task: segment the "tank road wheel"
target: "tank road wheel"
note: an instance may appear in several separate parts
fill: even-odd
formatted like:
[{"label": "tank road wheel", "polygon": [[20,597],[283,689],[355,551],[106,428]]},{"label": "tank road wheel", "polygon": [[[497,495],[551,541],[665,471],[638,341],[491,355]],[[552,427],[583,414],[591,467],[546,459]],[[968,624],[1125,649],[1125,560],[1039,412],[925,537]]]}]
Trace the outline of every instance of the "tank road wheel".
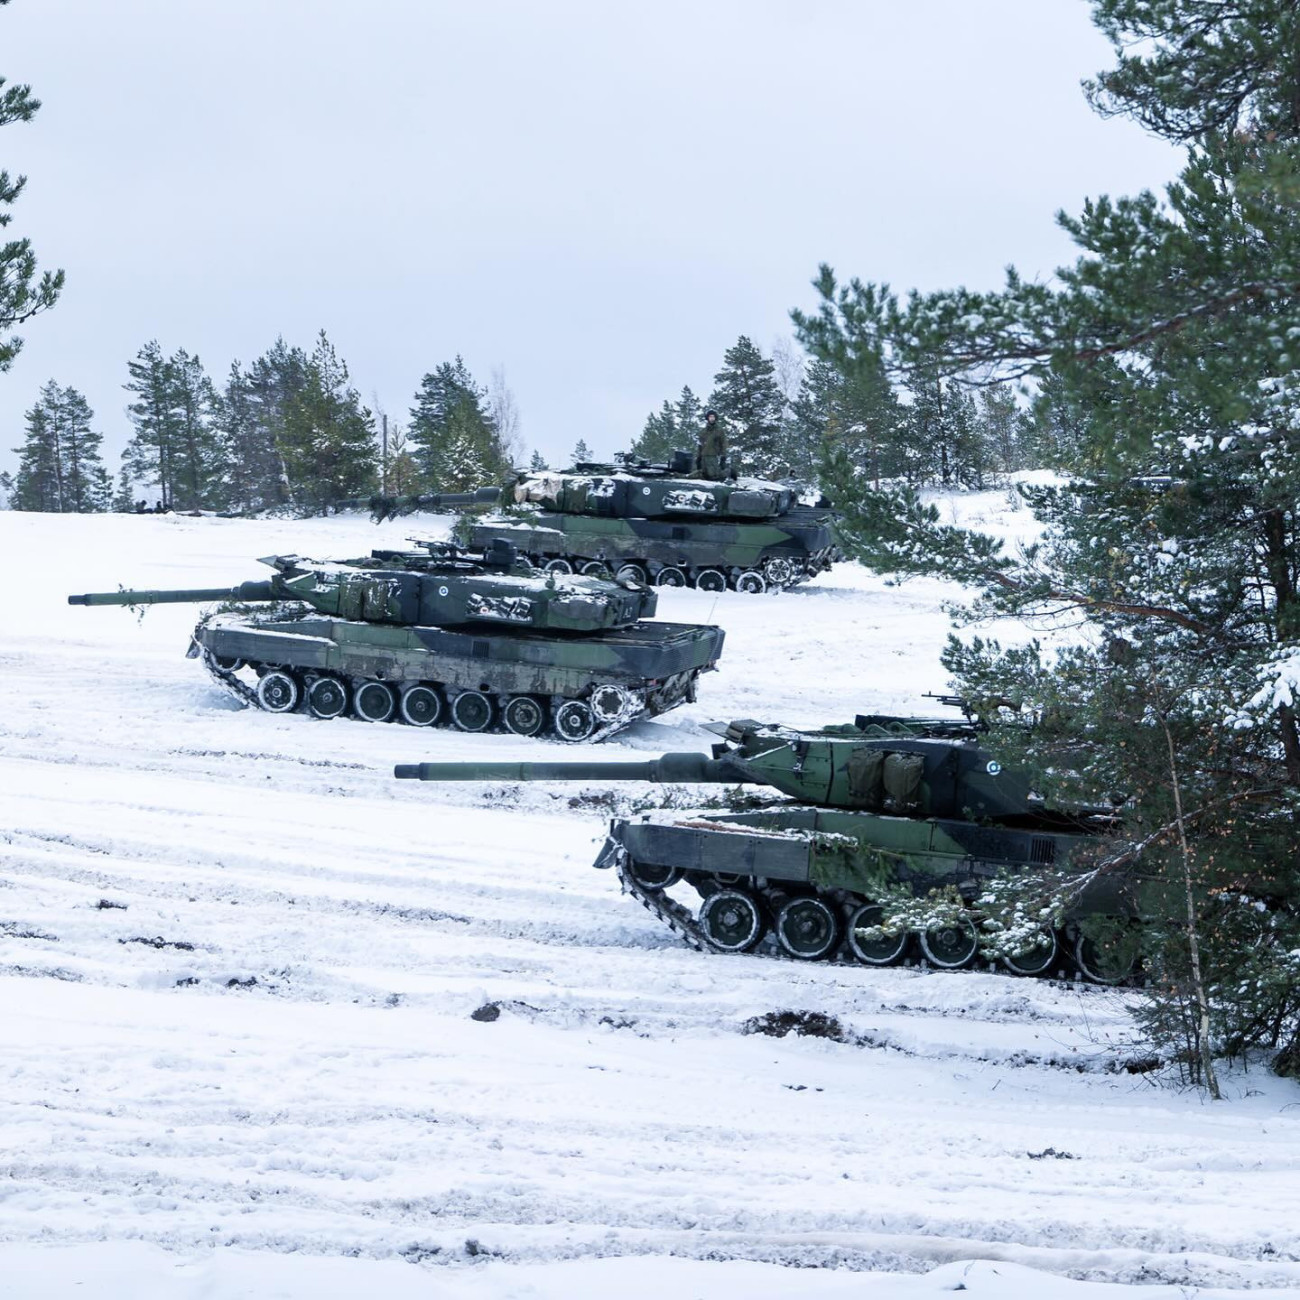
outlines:
[{"label": "tank road wheel", "polygon": [[941,969],[958,969],[971,964],[978,950],[978,936],[974,923],[965,916],[920,932],[919,939],[922,952],[931,965]]},{"label": "tank road wheel", "polygon": [[643,585],[647,584],[647,572],[641,565],[634,563],[625,563],[618,568],[615,575],[616,579],[621,582],[633,582]]},{"label": "tank road wheel", "polygon": [[610,575],[609,567],[603,561],[593,560],[583,564],[580,569],[581,575],[598,578],[608,579]]},{"label": "tank road wheel", "polygon": [[763,935],[764,927],[762,912],[756,900],[746,892],[728,889],[717,892],[705,899],[700,909],[699,918],[700,925],[710,945],[720,952],[742,953],[749,950],[757,944]]},{"label": "tank road wheel", "polygon": [[1106,985],[1118,985],[1134,973],[1137,965],[1137,947],[1134,936],[1122,932],[1105,939],[1094,939],[1080,931],[1074,946],[1074,960],[1080,972],[1091,982]]},{"label": "tank road wheel", "polygon": [[396,706],[396,698],[393,689],[387,683],[376,681],[367,681],[357,688],[354,694],[353,709],[356,716],[362,720],[375,723],[386,722],[393,716]]},{"label": "tank road wheel", "polygon": [[543,567],[545,572],[554,574],[563,575],[571,574],[573,571],[573,566],[568,560],[561,558],[555,558],[547,562]]},{"label": "tank road wheel", "polygon": [[804,960],[819,960],[830,954],[838,944],[841,936],[838,916],[827,903],[816,897],[804,897],[791,900],[782,907],[776,918],[775,928],[778,945],[787,955]]},{"label": "tank road wheel", "polygon": [[502,711],[502,720],[507,730],[516,735],[527,737],[536,735],[542,730],[546,722],[546,710],[542,702],[534,697],[526,695],[517,695],[509,698]]},{"label": "tank road wheel", "polygon": [[695,578],[695,585],[697,589],[709,592],[721,592],[726,590],[726,576],[720,569],[708,568],[699,571]]},{"label": "tank road wheel", "polygon": [[1014,974],[1030,977],[1044,974],[1050,969],[1058,954],[1059,946],[1055,932],[1049,927],[1043,926],[1035,933],[1033,946],[1018,954],[1004,956],[1000,959],[1003,966]]},{"label": "tank road wheel", "polygon": [[554,728],[560,739],[569,742],[580,742],[589,738],[596,726],[596,718],[591,708],[584,701],[572,699],[563,702],[555,711]]},{"label": "tank road wheel", "polygon": [[307,691],[307,705],[312,716],[323,719],[332,719],[344,712],[348,703],[348,694],[346,684],[333,677],[320,677],[311,683]]},{"label": "tank road wheel", "polygon": [[256,689],[257,699],[264,710],[274,713],[283,713],[291,711],[298,706],[301,696],[301,689],[296,678],[289,673],[281,670],[272,670],[261,677]]},{"label": "tank road wheel", "polygon": [[873,938],[862,938],[857,932],[880,925],[883,919],[883,909],[876,903],[865,903],[856,908],[851,915],[848,924],[848,947],[857,961],[870,966],[889,966],[900,960],[907,946],[909,936],[906,931],[895,935],[883,935]]},{"label": "tank road wheel", "polygon": [[624,869],[634,882],[647,891],[663,890],[677,883],[682,877],[683,873],[680,868],[656,864],[642,863],[630,860]]},{"label": "tank road wheel", "polygon": [[617,720],[627,711],[631,702],[630,694],[622,687],[613,682],[595,687],[590,698],[590,706],[597,719],[602,723],[608,723]]},{"label": "tank road wheel", "polygon": [[467,732],[481,732],[491,724],[493,711],[490,699],[479,691],[463,691],[451,702],[451,715],[453,723],[460,729]]},{"label": "tank road wheel", "polygon": [[672,566],[666,566],[659,571],[654,580],[655,585],[663,587],[683,587],[686,582],[685,574],[682,569]]},{"label": "tank road wheel", "polygon": [[789,560],[783,557],[773,557],[768,560],[764,567],[767,582],[771,586],[779,588],[789,585],[795,578],[795,569]]},{"label": "tank road wheel", "polygon": [[402,695],[400,705],[400,712],[403,719],[409,725],[420,727],[433,725],[439,720],[443,712],[443,701],[437,689],[429,685],[417,684],[407,688]]},{"label": "tank road wheel", "polygon": [[762,594],[767,588],[767,584],[762,574],[756,570],[747,570],[736,576],[735,589],[740,592],[748,594]]}]

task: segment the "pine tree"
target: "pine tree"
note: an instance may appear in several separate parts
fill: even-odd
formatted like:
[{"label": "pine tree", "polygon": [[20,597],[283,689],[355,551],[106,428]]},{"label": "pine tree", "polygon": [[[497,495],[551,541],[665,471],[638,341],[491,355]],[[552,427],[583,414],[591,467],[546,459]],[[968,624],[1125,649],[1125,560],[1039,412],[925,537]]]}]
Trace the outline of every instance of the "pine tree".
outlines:
[{"label": "pine tree", "polygon": [[13,508],[15,486],[13,476],[6,471],[0,471],[0,510],[8,510]]},{"label": "pine tree", "polygon": [[119,513],[129,513],[135,511],[137,501],[134,485],[127,471],[123,468],[119,474],[117,488],[112,501],[112,509]]},{"label": "pine tree", "polygon": [[724,355],[723,366],[714,377],[715,387],[708,403],[726,426],[730,459],[743,472],[770,478],[786,477],[791,473],[790,457],[782,439],[784,399],[775,378],[775,367],[747,337],[742,335]]},{"label": "pine tree", "polygon": [[101,450],[103,435],[91,428],[94,416],[84,395],[69,386],[59,389],[51,382],[46,389],[57,395],[57,417],[60,428],[60,447],[62,456],[65,509],[80,513],[104,511],[110,507],[112,494],[111,481],[102,461]]},{"label": "pine tree", "polygon": [[91,429],[93,414],[83,395],[71,387],[61,388],[52,380],[42,388],[36,405],[27,412],[27,431],[15,482],[15,503],[18,509],[57,512],[90,512],[108,509],[112,486],[100,456],[101,434]]},{"label": "pine tree", "polygon": [[676,427],[678,441],[670,451],[681,450],[694,451],[704,424],[705,408],[689,386],[684,386],[673,411]]},{"label": "pine tree", "polygon": [[[54,305],[64,284],[64,271],[44,272],[37,278],[37,262],[29,240],[24,238],[0,243],[0,374],[8,369],[22,346],[22,339],[11,333],[13,328]],[[6,79],[0,76],[0,127],[17,122],[29,122],[40,108],[40,101],[33,97],[29,86],[21,84],[6,86]],[[0,168],[0,231],[10,224],[13,215],[6,210],[20,197],[26,183],[25,176],[13,176]]]},{"label": "pine tree", "polygon": [[571,455],[570,464],[575,467],[580,464],[590,462],[592,458],[592,454],[584,440],[579,439]]},{"label": "pine tree", "polygon": [[349,385],[349,371],[322,329],[307,364],[302,390],[291,400],[286,413],[281,448],[298,505],[325,511],[337,502],[372,492],[377,488],[375,431],[370,411],[362,406],[357,391]]},{"label": "pine tree", "polygon": [[[410,440],[412,452],[425,486],[434,491],[448,491],[453,482],[478,487],[500,481],[510,470],[510,459],[490,415],[488,390],[478,386],[459,355],[450,363],[442,363],[423,377],[410,416]],[[467,484],[469,469],[485,475],[472,484]]]},{"label": "pine tree", "polygon": [[154,339],[141,349],[134,360],[128,363],[130,382],[124,387],[137,398],[126,408],[135,432],[124,450],[123,465],[136,481],[153,484],[159,489],[161,506],[164,510],[173,508],[175,491],[177,416],[173,403],[172,367]]},{"label": "pine tree", "polygon": [[1026,440],[1029,421],[1017,402],[1011,385],[996,385],[978,390],[977,403],[978,437],[986,460],[1002,474],[1008,474],[1028,466]]},{"label": "pine tree", "polygon": [[824,361],[815,359],[806,366],[800,386],[788,415],[786,440],[792,478],[809,485],[820,483],[828,455],[837,455],[857,473],[878,487],[882,479],[912,478],[913,445],[908,435],[909,409],[902,406],[882,364],[867,363],[849,377]]},{"label": "pine tree", "polygon": [[309,360],[303,348],[291,347],[279,336],[271,348],[242,372],[236,362],[228,378],[223,401],[223,416],[230,472],[232,503],[246,510],[282,508],[294,504],[294,485],[290,479],[285,451],[289,415],[307,387]]},{"label": "pine tree", "polygon": [[676,449],[683,445],[673,405],[665,399],[660,411],[649,414],[638,438],[634,441],[629,450],[631,456],[654,463],[666,463]]},{"label": "pine tree", "polygon": [[63,491],[61,462],[58,452],[56,428],[52,428],[48,412],[41,401],[25,413],[26,429],[23,447],[15,449],[19,455],[19,464],[15,479],[15,509],[27,511],[58,512],[63,511]]},{"label": "pine tree", "polygon": [[849,373],[863,350],[886,351],[901,369],[923,365],[978,382],[1029,377],[1042,381],[1045,402],[1070,418],[1069,483],[1027,493],[1046,535],[1023,556],[1005,555],[995,538],[945,527],[909,493],[858,493],[845,475],[846,540],[870,562],[896,573],[943,573],[980,590],[976,611],[1033,617],[1068,609],[1089,623],[1089,636],[1057,652],[953,640],[945,661],[971,698],[1017,697],[1039,725],[1024,735],[1044,793],[1063,799],[1118,791],[1131,844],[1100,868],[1158,897],[1142,935],[1148,963],[1148,1025],[1214,1092],[1213,1051],[1281,1046],[1275,1068],[1300,1075],[1300,513],[1300,366],[1293,352],[1300,325],[1294,266],[1300,263],[1300,72],[1295,5],[1271,0],[1227,8],[1210,0],[1095,0],[1094,11],[1121,60],[1092,90],[1101,105],[1189,143],[1185,167],[1164,198],[1096,199],[1063,224],[1082,251],[1051,288],[1011,273],[1000,294],[956,290],[896,300],[878,287],[819,274],[820,311],[795,318],[805,345]]},{"label": "pine tree", "polygon": [[545,471],[548,467],[545,460],[538,450],[534,450],[530,459],[529,468],[531,472]]},{"label": "pine tree", "polygon": [[198,357],[179,349],[169,360],[170,397],[175,423],[173,460],[173,504],[180,509],[203,509],[226,504],[229,492],[227,455],[218,426],[218,396]]}]

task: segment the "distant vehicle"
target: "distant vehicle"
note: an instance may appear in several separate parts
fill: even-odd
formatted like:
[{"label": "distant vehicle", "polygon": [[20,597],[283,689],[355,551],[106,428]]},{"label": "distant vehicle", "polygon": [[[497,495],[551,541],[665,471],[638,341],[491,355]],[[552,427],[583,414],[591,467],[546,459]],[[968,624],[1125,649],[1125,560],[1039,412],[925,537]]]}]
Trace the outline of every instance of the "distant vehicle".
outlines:
[{"label": "distant vehicle", "polygon": [[815,576],[841,557],[834,528],[836,516],[831,507],[801,505],[793,488],[746,477],[720,481],[691,476],[693,456],[680,451],[670,466],[626,459],[618,464],[581,463],[566,471],[521,471],[507,488],[483,487],[472,492],[374,498],[370,504],[377,518],[388,518],[418,510],[444,510],[496,504],[514,508],[473,522],[466,540],[475,548],[506,541],[549,572],[617,577],[660,586],[692,586],[717,593],[729,589],[750,593],[782,590]]}]

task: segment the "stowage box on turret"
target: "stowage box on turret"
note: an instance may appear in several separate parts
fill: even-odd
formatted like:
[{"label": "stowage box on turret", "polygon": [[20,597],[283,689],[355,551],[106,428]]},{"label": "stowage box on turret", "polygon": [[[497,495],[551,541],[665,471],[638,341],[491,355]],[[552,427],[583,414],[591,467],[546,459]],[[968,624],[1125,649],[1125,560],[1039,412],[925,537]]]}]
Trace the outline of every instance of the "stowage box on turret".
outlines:
[{"label": "stowage box on turret", "polygon": [[489,516],[471,524],[468,540],[475,548],[504,540],[551,572],[617,576],[661,586],[692,585],[711,592],[732,589],[752,593],[784,589],[826,570],[838,554],[832,509],[801,504],[791,487],[749,478],[719,481],[689,476],[693,458],[680,452],[678,462],[670,466],[628,461],[619,465],[581,464],[566,472],[520,472],[505,489],[485,488],[474,492],[374,499],[372,509],[381,518],[423,509],[438,510],[497,504],[514,507],[516,512]]},{"label": "stowage box on turret", "polygon": [[367,722],[398,720],[417,726],[448,722],[468,732],[499,725],[519,735],[551,734],[567,741],[601,739],[643,714],[657,714],[693,697],[699,674],[716,666],[724,635],[718,626],[646,621],[655,612],[656,594],[636,584],[536,572],[501,544],[477,559],[455,546],[428,542],[418,552],[376,551],[366,560],[321,563],[285,555],[262,560],[276,571],[271,579],[228,588],[175,591],[125,591],[69,596],[70,604],[148,605],[158,603],[219,601],[272,606],[265,613],[234,608],[205,615],[194,630],[190,652],[241,699],[270,712],[305,711],[327,719],[349,711]]},{"label": "stowage box on turret", "polygon": [[[787,798],[747,811],[660,812],[613,821],[596,866],[617,868],[625,888],[690,943],[702,949],[744,953],[763,943],[793,958],[815,960],[836,956],[879,967],[902,961],[914,944],[930,965],[952,970],[973,963],[988,935],[980,913],[970,907],[996,877],[1034,872],[1078,881],[1065,911],[1052,920],[1020,919],[1018,938],[1000,943],[999,961],[1014,974],[1051,973],[1067,951],[1087,979],[1112,983],[1132,970],[1131,921],[1142,911],[1123,874],[1094,870],[1100,861],[1123,851],[1112,809],[1050,810],[1035,796],[1023,775],[1004,769],[983,744],[976,723],[876,716],[820,731],[795,731],[745,720],[713,728],[725,737],[712,756],[681,752],[641,763],[429,763],[397,766],[397,777],[423,780],[630,781],[768,785]],[[913,932],[896,920],[900,895],[925,900],[937,891],[948,900]],[[668,894],[681,881],[702,899],[694,912]],[[1107,917],[1106,934],[1083,922]]]}]

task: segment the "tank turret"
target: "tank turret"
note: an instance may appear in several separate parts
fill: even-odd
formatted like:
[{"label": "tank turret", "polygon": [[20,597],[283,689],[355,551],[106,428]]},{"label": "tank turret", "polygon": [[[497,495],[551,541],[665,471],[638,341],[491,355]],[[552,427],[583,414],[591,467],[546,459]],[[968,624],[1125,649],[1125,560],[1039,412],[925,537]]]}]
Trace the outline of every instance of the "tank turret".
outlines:
[{"label": "tank turret", "polygon": [[575,576],[563,577],[516,570],[514,553],[502,546],[488,552],[483,560],[474,560],[452,546],[439,556],[429,547],[405,560],[394,552],[379,552],[370,561],[317,562],[296,556],[270,556],[259,561],[277,570],[274,579],[226,588],[168,591],[121,591],[68,596],[69,604],[139,606],[168,603],[303,601],[321,613],[351,620],[426,626],[482,624],[580,632],[627,627],[655,613],[656,594],[644,588]]},{"label": "tank turret", "polygon": [[769,786],[789,798],[826,808],[880,812],[912,817],[960,818],[975,821],[1076,827],[1100,816],[1109,822],[1108,809],[1086,809],[1068,813],[1048,811],[1023,774],[1007,769],[976,739],[974,723],[965,737],[951,734],[962,726],[945,720],[859,717],[856,723],[817,731],[797,731],[747,720],[715,725],[724,738],[710,757],[697,753],[668,753],[655,760],[627,763],[431,763],[402,765],[394,770],[398,778],[431,781],[509,780],[514,781],[598,780]]},{"label": "tank turret", "polygon": [[605,736],[644,713],[659,713],[693,696],[698,675],[714,666],[722,646],[722,630],[708,625],[655,623],[656,593],[637,583],[540,573],[499,540],[476,556],[450,544],[426,543],[412,551],[379,550],[364,559],[320,562],[292,555],[265,557],[274,577],[230,587],[170,591],[125,590],[69,596],[70,604],[135,606],[220,601],[271,607],[266,611],[225,610],[205,615],[194,630],[190,653],[240,699],[276,713],[303,708],[318,717],[334,717],[348,709],[369,722],[395,718],[419,726],[445,719],[471,732],[498,725],[524,736],[547,731],[569,741]]},{"label": "tank turret", "polygon": [[614,574],[664,586],[691,585],[718,592],[730,587],[747,592],[783,589],[828,568],[837,551],[832,509],[800,505],[796,491],[785,485],[751,478],[707,479],[691,473],[694,458],[681,452],[670,466],[626,458],[618,464],[585,463],[564,471],[520,471],[502,488],[487,487],[473,492],[373,498],[369,505],[377,521],[420,510],[448,510],[495,504],[508,510],[470,525],[470,543],[481,547],[493,540],[507,541],[551,571]]},{"label": "tank turret", "polygon": [[[741,720],[711,728],[723,737],[711,753],[671,753],[649,761],[622,763],[427,763],[398,765],[396,777],[429,781],[623,781],[768,787],[785,799],[731,801],[731,812],[712,806],[690,813],[663,810],[614,820],[596,866],[616,868],[626,889],[695,947],[743,953],[759,946],[797,959],[841,958],[875,966],[901,962],[914,948],[931,965],[949,970],[971,964],[984,949],[1016,975],[1050,974],[1070,951],[1074,968],[1095,981],[1116,982],[1130,972],[1133,952],[1121,943],[1141,908],[1122,875],[1097,869],[1105,857],[1121,855],[1117,820],[1111,808],[1049,808],[1024,773],[1003,767],[977,721],[861,715],[853,723],[806,732]],[[982,909],[981,898],[995,877],[1006,874],[1070,882],[1068,908],[1009,926]],[[669,893],[679,884],[698,893],[701,903],[694,913]],[[1116,923],[1105,942],[1085,921],[1097,916]]]}]

